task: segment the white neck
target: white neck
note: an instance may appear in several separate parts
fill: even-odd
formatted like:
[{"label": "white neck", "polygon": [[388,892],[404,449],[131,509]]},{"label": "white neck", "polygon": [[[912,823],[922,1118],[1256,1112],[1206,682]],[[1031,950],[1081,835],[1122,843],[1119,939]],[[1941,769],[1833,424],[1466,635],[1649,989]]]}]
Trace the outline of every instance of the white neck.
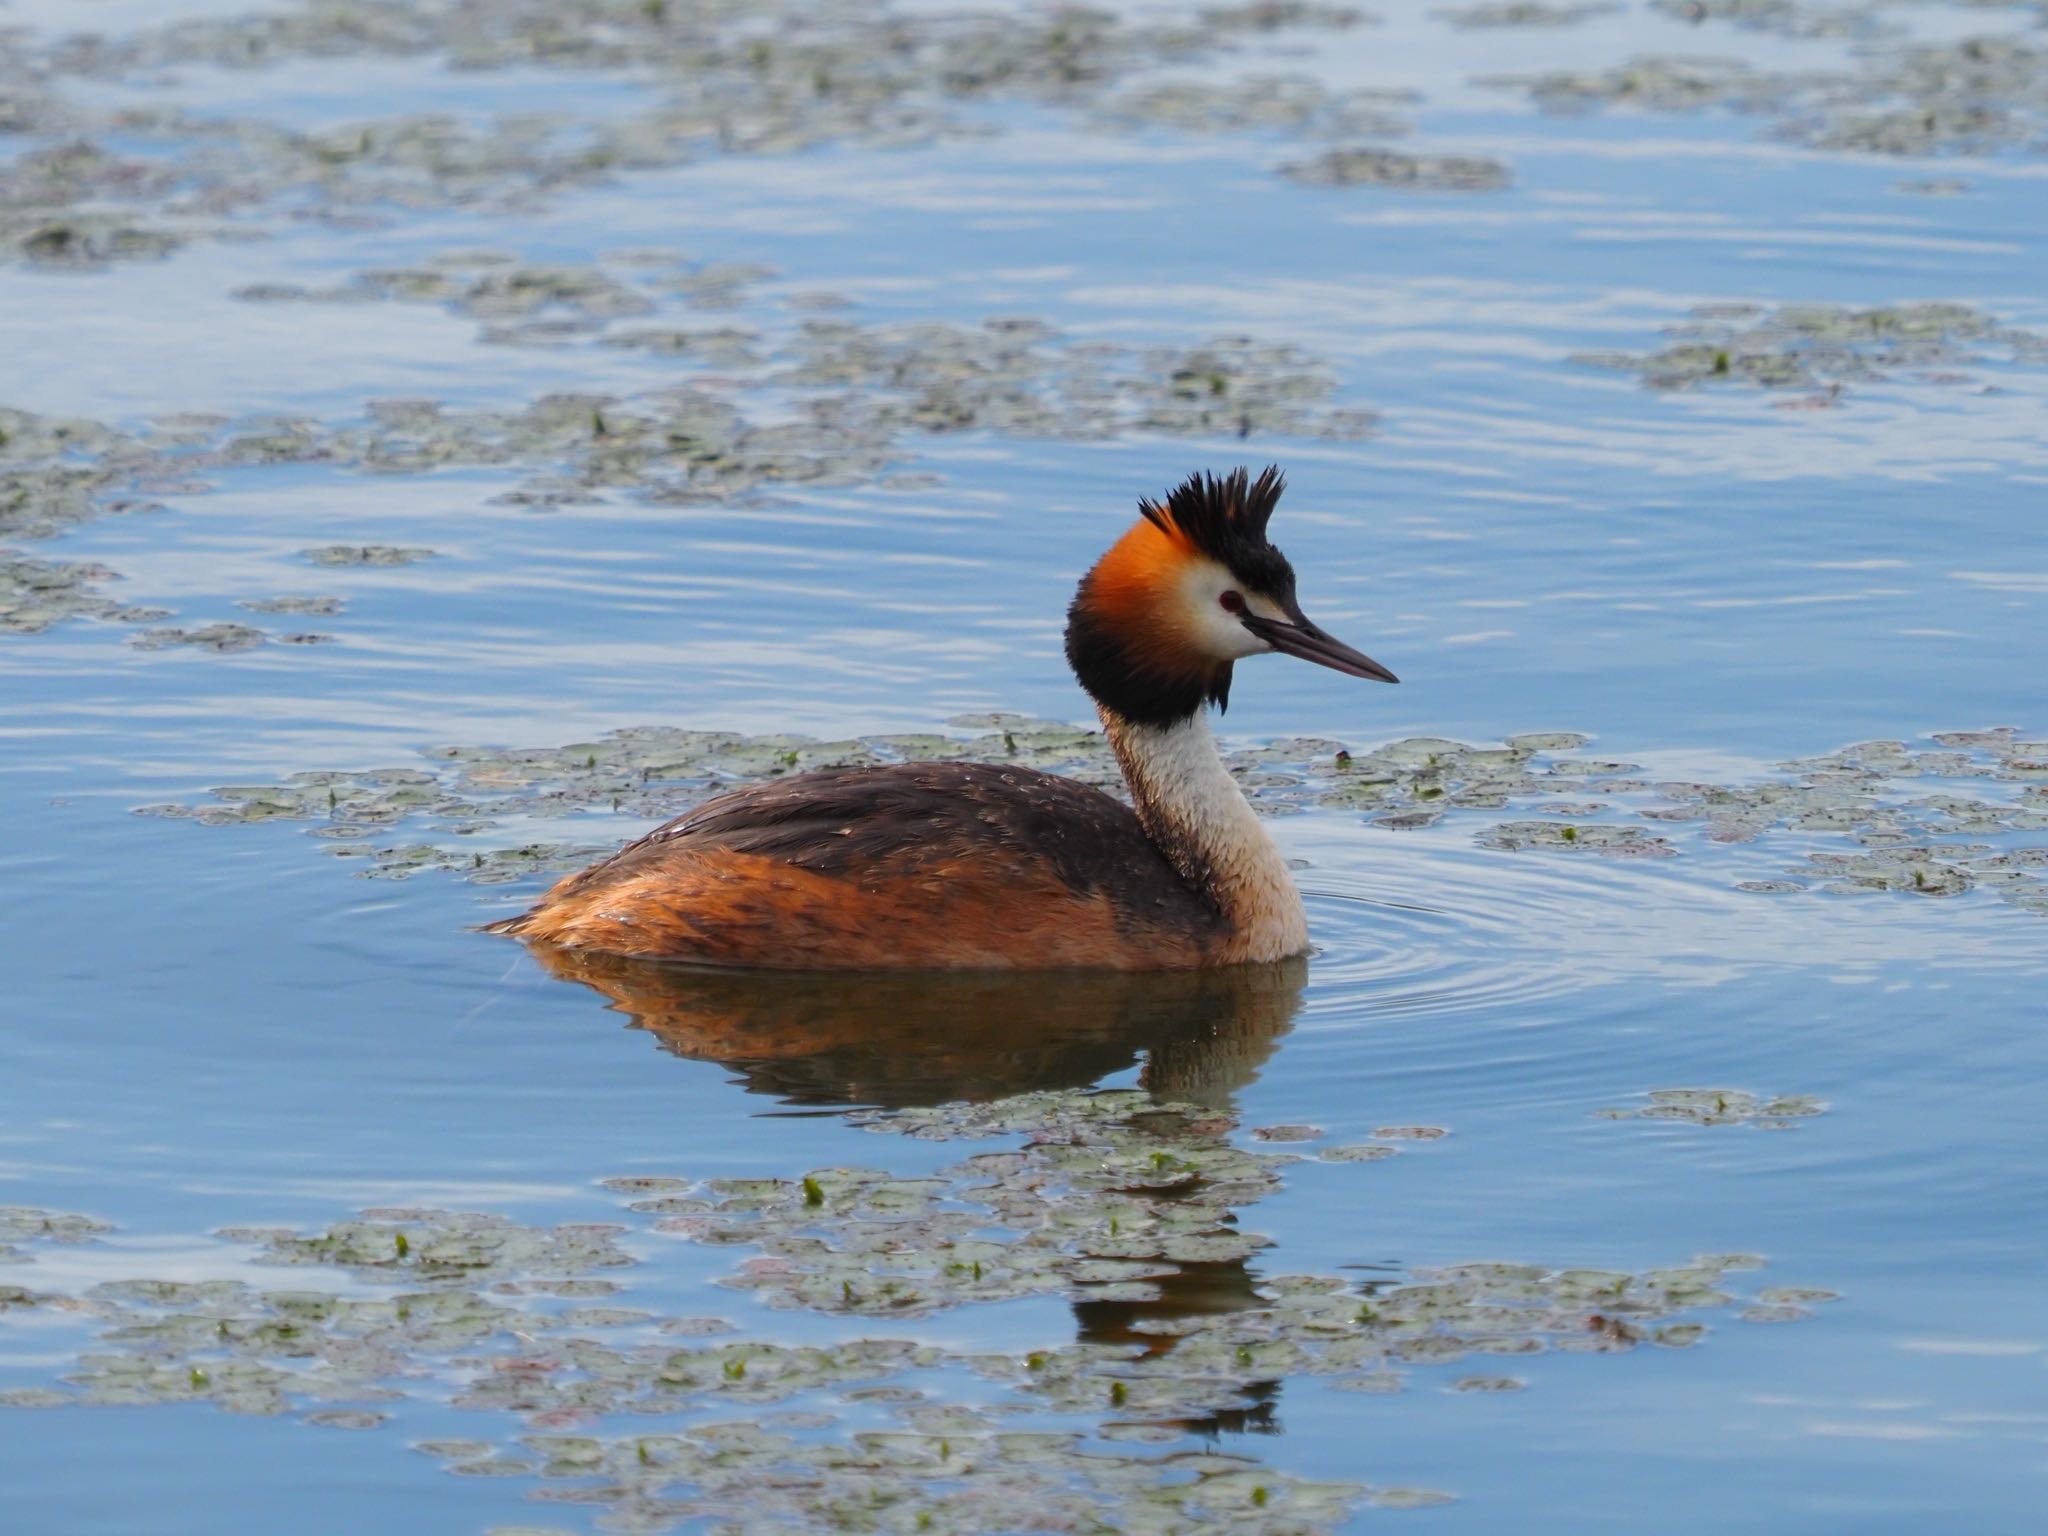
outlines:
[{"label": "white neck", "polygon": [[1147,834],[1186,879],[1216,902],[1232,932],[1223,959],[1227,962],[1266,962],[1298,954],[1307,948],[1306,920],[1300,897],[1280,852],[1226,769],[1203,713],[1167,726],[1135,724],[1103,709],[1102,720]]}]

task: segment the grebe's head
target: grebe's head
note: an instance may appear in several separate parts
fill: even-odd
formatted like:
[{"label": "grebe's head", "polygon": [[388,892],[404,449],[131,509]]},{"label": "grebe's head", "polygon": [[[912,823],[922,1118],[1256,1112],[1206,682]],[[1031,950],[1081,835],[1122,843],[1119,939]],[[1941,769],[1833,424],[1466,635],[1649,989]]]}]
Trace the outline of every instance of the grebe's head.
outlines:
[{"label": "grebe's head", "polygon": [[1084,576],[1070,611],[1065,648],[1077,678],[1099,705],[1132,722],[1163,724],[1192,716],[1208,701],[1226,707],[1234,662],[1269,650],[1296,656],[1356,677],[1396,682],[1392,672],[1322,631],[1300,609],[1290,562],[1267,540],[1266,527],[1285,483],[1276,466],[1252,479],[1243,467],[1221,477],[1195,474],[1173,490],[1163,503],[1140,499],[1141,520]]}]

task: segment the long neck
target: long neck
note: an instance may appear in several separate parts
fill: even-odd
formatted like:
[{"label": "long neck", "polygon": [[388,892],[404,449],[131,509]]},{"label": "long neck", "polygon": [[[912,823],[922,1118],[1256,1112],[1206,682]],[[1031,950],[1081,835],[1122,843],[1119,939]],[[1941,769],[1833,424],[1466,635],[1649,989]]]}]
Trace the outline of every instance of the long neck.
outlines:
[{"label": "long neck", "polygon": [[1134,723],[1103,707],[1101,717],[1146,833],[1187,881],[1215,901],[1231,933],[1223,958],[1229,961],[1269,961],[1301,953],[1307,946],[1306,920],[1300,897],[1282,856],[1225,767],[1202,712],[1167,724]]}]

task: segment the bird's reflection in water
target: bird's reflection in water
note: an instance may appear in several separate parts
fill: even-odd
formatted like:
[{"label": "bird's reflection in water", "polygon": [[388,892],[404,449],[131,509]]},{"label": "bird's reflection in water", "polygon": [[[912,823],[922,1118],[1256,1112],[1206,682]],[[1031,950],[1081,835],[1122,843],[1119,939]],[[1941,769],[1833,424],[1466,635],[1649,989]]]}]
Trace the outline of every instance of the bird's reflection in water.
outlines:
[{"label": "bird's reflection in water", "polygon": [[[535,944],[535,957],[556,977],[585,983],[676,1057],[722,1063],[745,1089],[794,1105],[897,1108],[993,1099],[1038,1090],[1083,1087],[1142,1063],[1139,1082],[1159,1100],[1229,1110],[1291,1027],[1300,1006],[1308,966],[1300,959],[1265,966],[1159,973],[784,973],[677,966]],[[1138,1346],[1155,1358],[1173,1349],[1176,1336],[1147,1324],[1232,1313],[1261,1305],[1255,1274],[1241,1261],[1187,1264],[1156,1282],[1157,1296],[1140,1300],[1074,1300],[1080,1341]],[[1195,1433],[1272,1432],[1277,1383],[1259,1383],[1244,1407],[1176,1424]]]},{"label": "bird's reflection in water", "polygon": [[1085,1086],[1144,1061],[1142,1084],[1160,1099],[1229,1109],[1236,1090],[1251,1082],[1298,1012],[1307,962],[1159,973],[1082,972],[860,973],[738,971],[672,965],[535,944],[534,955],[553,975],[591,986],[677,1057],[722,1063],[747,1090],[799,1105],[905,1107],[992,1099],[1035,1090]]}]

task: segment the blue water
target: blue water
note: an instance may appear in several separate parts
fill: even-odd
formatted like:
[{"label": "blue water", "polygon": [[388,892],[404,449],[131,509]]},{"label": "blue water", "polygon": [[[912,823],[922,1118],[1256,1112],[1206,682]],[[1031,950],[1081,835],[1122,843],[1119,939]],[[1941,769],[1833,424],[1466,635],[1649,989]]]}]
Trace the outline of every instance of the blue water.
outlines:
[{"label": "blue water", "polygon": [[[937,483],[801,489],[722,506],[501,506],[513,470],[374,476],[307,466],[214,472],[156,512],[94,520],[28,553],[111,565],[121,600],[338,638],[229,656],[129,648],[118,626],[81,622],[0,643],[0,873],[13,899],[1,940],[0,1202],[93,1213],[120,1231],[0,1280],[251,1274],[219,1226],[320,1225],[379,1204],[502,1210],[525,1222],[612,1220],[608,1174],[769,1175],[858,1161],[916,1174],[958,1154],[792,1109],[720,1062],[681,1059],[473,925],[534,888],[359,881],[291,824],[207,828],[128,812],[309,768],[407,766],[441,742],[562,743],[641,723],[831,735],[931,728],[969,709],[1085,719],[1058,648],[1070,584],[1133,505],[1195,467],[1281,461],[1293,485],[1276,526],[1313,615],[1402,674],[1392,691],[1274,662],[1241,668],[1225,732],[1240,741],[1577,731],[1653,777],[1740,781],[1855,740],[2004,724],[2048,734],[2038,659],[2048,645],[2048,368],[1973,364],[1965,388],[1899,377],[1810,412],[1736,386],[1660,395],[1570,354],[1657,348],[1696,304],[1967,302],[2019,327],[2048,328],[2039,157],[1902,163],[1794,150],[1741,116],[1544,118],[1467,76],[1666,46],[1800,61],[1834,46],[1682,30],[1637,10],[1558,34],[1454,34],[1403,4],[1389,27],[1281,66],[1425,91],[1414,148],[1510,159],[1516,187],[1487,195],[1304,188],[1270,173],[1299,150],[1280,138],[1101,133],[1078,113],[991,110],[992,136],[908,151],[842,147],[631,174],[520,216],[418,211],[363,231],[257,220],[266,237],[83,274],[0,268],[8,404],[129,425],[173,410],[351,420],[378,397],[508,407],[553,390],[629,394],[677,382],[673,359],[585,344],[549,351],[480,346],[474,319],[419,305],[247,305],[229,295],[259,281],[322,285],[463,246],[559,264],[646,245],[776,269],[736,323],[787,328],[786,294],[836,292],[861,324],[1030,314],[1081,338],[1160,346],[1234,333],[1299,344],[1333,363],[1339,402],[1381,413],[1369,441],[907,437],[900,465]],[[1764,1327],[1721,1315],[1696,1349],[1515,1359],[1525,1393],[1455,1394],[1424,1372],[1395,1397],[1287,1382],[1274,1435],[1231,1445],[1294,1474],[1443,1488],[1458,1502],[1406,1517],[1449,1531],[2033,1531],[2048,1490],[2047,1189],[2040,1174],[2045,920],[1990,899],[1742,893],[1784,858],[1686,837],[1680,858],[1635,864],[1484,850],[1469,817],[1408,833],[1328,810],[1274,823],[1303,872],[1318,951],[1293,1029],[1234,1096],[1245,1125],[1312,1122],[1338,1143],[1410,1123],[1452,1132],[1366,1169],[1305,1163],[1243,1219],[1275,1239],[1266,1274],[1498,1260],[1640,1270],[1715,1251],[1764,1255],[1766,1282],[1840,1291],[1809,1320]],[[0,1441],[10,1529],[28,1533],[597,1529],[583,1506],[528,1504],[529,1479],[447,1478],[407,1440],[513,1434],[422,1392],[378,1432],[349,1436],[189,1407],[6,1410]],[[534,106],[601,118],[638,82],[333,60],[315,98],[287,72],[238,76],[221,109],[285,120]],[[733,1254],[640,1239],[625,1304],[731,1316],[760,1338],[812,1337],[822,1325],[715,1288]],[[1786,1132],[1597,1117],[1661,1087],[1814,1094],[1830,1109]],[[1037,1301],[944,1313],[887,1331],[1020,1351],[1072,1335],[1064,1307]],[[0,1388],[56,1380],[89,1335],[0,1313]],[[334,542],[425,544],[438,558],[398,569],[314,569],[297,551]],[[236,599],[317,591],[349,600],[335,618],[249,618]],[[1965,196],[1907,197],[1894,185],[1936,173],[1969,179]],[[120,90],[208,99],[204,72]]]}]

